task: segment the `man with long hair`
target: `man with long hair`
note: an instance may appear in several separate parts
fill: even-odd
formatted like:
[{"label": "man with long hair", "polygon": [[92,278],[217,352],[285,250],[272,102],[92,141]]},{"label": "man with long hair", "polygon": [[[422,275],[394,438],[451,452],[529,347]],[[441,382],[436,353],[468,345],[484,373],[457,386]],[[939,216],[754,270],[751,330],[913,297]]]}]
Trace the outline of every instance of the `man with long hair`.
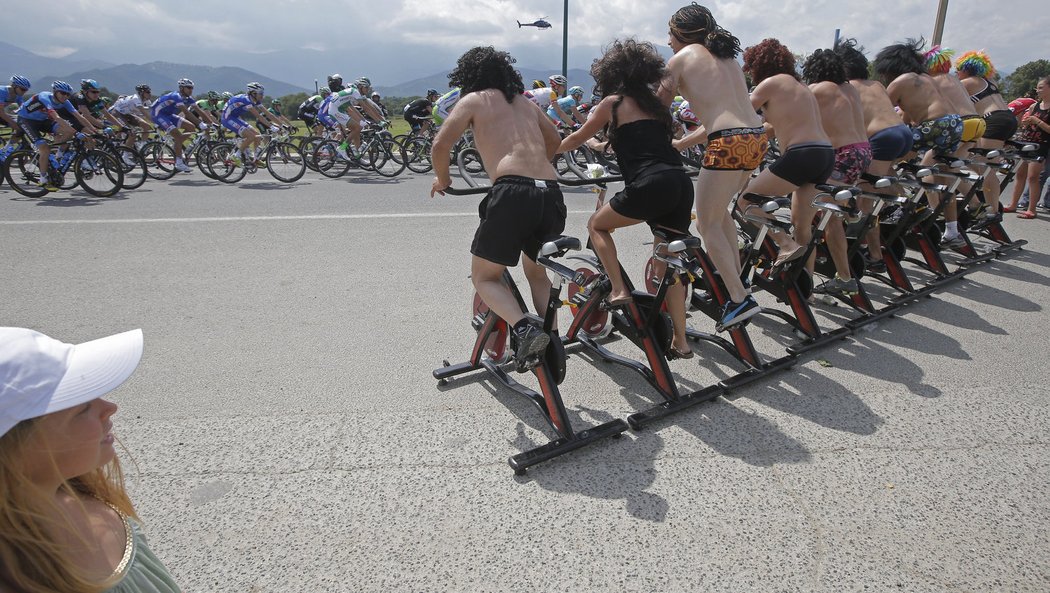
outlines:
[{"label": "man with long hair", "polygon": [[707,152],[697,181],[695,197],[698,230],[730,296],[716,329],[722,331],[746,320],[762,310],[742,282],[736,227],[727,208],[731,200],[744,186],[765,155],[767,144],[761,120],[749,102],[745,77],[736,59],[741,50],[738,39],[717,24],[709,9],[694,3],[678,10],[669,20],[669,45],[676,54],[668,61],[668,74],[657,93],[664,105],[669,106],[678,93],[686,99],[708,133]]},{"label": "man with long hair", "polygon": [[512,327],[511,342],[520,371],[534,365],[549,345],[549,336],[525,317],[516,299],[502,279],[505,268],[517,265],[520,253],[524,253],[523,266],[537,311],[545,312],[551,284],[544,270],[535,260],[543,243],[561,233],[564,228],[566,209],[551,161],[561,140],[544,112],[522,95],[524,89],[520,74],[512,66],[515,61],[509,54],[490,47],[474,47],[462,55],[449,76],[451,86],[461,87],[461,96],[433,142],[432,161],[435,175],[430,196],[442,192],[452,184],[449,172],[451,147],[468,128],[472,128],[477,148],[493,183],[479,208],[481,220],[472,244],[471,276],[475,289],[487,306]]}]

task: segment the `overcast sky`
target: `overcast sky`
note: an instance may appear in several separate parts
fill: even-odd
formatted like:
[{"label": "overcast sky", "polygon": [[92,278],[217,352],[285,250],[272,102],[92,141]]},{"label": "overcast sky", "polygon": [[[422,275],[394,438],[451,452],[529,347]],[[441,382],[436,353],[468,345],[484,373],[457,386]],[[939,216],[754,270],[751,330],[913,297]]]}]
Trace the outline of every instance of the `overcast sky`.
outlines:
[{"label": "overcast sky", "polygon": [[[135,0],[73,0],[59,4],[43,2],[13,2],[4,9],[5,22],[28,25],[6,28],[5,40],[28,50],[53,57],[97,58],[117,63],[141,63],[158,60],[244,67],[303,86],[340,64],[343,73],[353,77],[366,72],[379,84],[394,84],[450,68],[457,56],[472,45],[489,44],[511,51],[522,67],[561,69],[563,0],[253,0],[182,0],[176,3]],[[932,37],[938,0],[719,0],[706,3],[720,24],[739,37],[745,47],[768,37],[777,37],[797,54],[831,45],[836,27],[846,36],[858,38],[871,58],[879,48],[907,37]],[[1008,71],[1034,59],[1050,59],[1050,4],[1045,0],[1017,0],[1009,2],[950,0],[943,44],[961,51],[986,48],[999,70]],[[616,37],[634,36],[663,45],[667,40],[667,20],[684,0],[569,0],[569,66],[587,68],[601,46]],[[304,48],[327,52],[316,57],[316,72],[293,59],[296,54],[311,55]],[[517,27],[515,20],[526,22],[545,16],[555,27],[545,30]]]}]

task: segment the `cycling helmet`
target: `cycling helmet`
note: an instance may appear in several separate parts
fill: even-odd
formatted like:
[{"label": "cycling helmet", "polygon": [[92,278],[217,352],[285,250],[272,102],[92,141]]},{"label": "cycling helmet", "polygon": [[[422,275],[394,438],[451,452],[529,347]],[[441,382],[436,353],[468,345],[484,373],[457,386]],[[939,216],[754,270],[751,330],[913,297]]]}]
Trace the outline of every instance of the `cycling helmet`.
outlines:
[{"label": "cycling helmet", "polygon": [[532,85],[534,90],[535,89],[544,88],[548,85],[544,82],[538,79],[533,81]]},{"label": "cycling helmet", "polygon": [[26,77],[18,75],[13,75],[10,80],[12,85],[17,86],[23,88],[27,90],[31,88],[30,81]]},{"label": "cycling helmet", "polygon": [[434,88],[427,88],[425,96],[428,97],[434,95],[440,95],[440,93]]},{"label": "cycling helmet", "polygon": [[322,87],[319,92],[320,96],[323,98],[329,96],[332,92],[329,88],[325,87]]},{"label": "cycling helmet", "polygon": [[177,85],[179,88],[190,87],[194,87],[193,81],[187,78],[182,78],[178,80]]},{"label": "cycling helmet", "polygon": [[150,93],[151,92],[151,88],[149,85],[145,84],[141,84],[137,86],[136,85],[135,90],[138,92],[146,93]]},{"label": "cycling helmet", "polygon": [[221,95],[222,99],[227,101],[233,97],[232,93],[227,91],[228,92],[223,92]]},{"label": "cycling helmet", "polygon": [[330,83],[333,82],[337,82],[341,83],[343,79],[343,77],[339,74],[332,74],[327,77],[327,81]]},{"label": "cycling helmet", "polygon": [[52,91],[63,92],[69,94],[73,94],[73,88],[67,83],[63,81],[54,81],[52,84]]},{"label": "cycling helmet", "polygon": [[260,83],[256,82],[252,82],[247,84],[247,92],[252,93],[250,92],[255,92],[264,93],[264,87]]},{"label": "cycling helmet", "polygon": [[271,102],[271,107],[280,107],[281,103],[279,99],[273,99]]},{"label": "cycling helmet", "polygon": [[549,81],[553,84],[566,85],[567,83],[567,79],[561,75],[556,74],[549,77]]},{"label": "cycling helmet", "polygon": [[569,96],[578,96],[582,97],[584,94],[584,89],[579,86],[572,86],[568,91]]},{"label": "cycling helmet", "polygon": [[377,99],[377,100],[381,98],[381,96],[378,92],[374,92],[371,94],[371,98],[373,99]]},{"label": "cycling helmet", "polygon": [[88,90],[100,90],[100,85],[95,80],[91,79],[81,79],[81,89],[85,91]]},{"label": "cycling helmet", "polygon": [[354,82],[355,86],[360,86],[371,87],[371,80],[366,77],[360,77]]}]

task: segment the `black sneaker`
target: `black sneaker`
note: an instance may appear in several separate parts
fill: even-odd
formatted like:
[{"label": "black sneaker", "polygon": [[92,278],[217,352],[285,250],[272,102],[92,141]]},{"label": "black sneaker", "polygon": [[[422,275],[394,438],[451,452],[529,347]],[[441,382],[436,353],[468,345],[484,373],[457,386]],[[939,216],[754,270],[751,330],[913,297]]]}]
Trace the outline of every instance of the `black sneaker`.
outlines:
[{"label": "black sneaker", "polygon": [[519,372],[534,368],[541,362],[542,356],[550,342],[550,336],[540,328],[529,323],[511,332],[511,345]]},{"label": "black sneaker", "polygon": [[886,265],[884,259],[873,259],[868,255],[864,254],[865,270],[874,273],[882,273],[886,272]]},{"label": "black sneaker", "polygon": [[1003,213],[997,212],[994,214],[984,216],[971,226],[971,230],[979,230],[995,223],[1001,223],[1003,219],[1002,214]]},{"label": "black sneaker", "polygon": [[723,308],[721,321],[716,326],[716,330],[720,332],[724,331],[733,326],[742,323],[762,310],[753,297],[749,294],[742,303],[736,303],[728,300]]}]

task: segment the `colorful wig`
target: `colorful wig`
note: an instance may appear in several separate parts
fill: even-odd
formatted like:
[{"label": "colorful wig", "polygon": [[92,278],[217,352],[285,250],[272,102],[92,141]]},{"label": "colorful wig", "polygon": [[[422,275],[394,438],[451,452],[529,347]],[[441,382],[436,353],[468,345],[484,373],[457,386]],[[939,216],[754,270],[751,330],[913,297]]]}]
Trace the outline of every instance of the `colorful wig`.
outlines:
[{"label": "colorful wig", "polygon": [[964,52],[955,62],[956,69],[971,75],[985,78],[994,77],[996,71],[987,54],[982,50]]},{"label": "colorful wig", "polygon": [[952,65],[952,58],[955,54],[954,50],[937,45],[935,45],[923,55],[927,73],[932,75],[939,74],[945,74],[950,72]]}]

